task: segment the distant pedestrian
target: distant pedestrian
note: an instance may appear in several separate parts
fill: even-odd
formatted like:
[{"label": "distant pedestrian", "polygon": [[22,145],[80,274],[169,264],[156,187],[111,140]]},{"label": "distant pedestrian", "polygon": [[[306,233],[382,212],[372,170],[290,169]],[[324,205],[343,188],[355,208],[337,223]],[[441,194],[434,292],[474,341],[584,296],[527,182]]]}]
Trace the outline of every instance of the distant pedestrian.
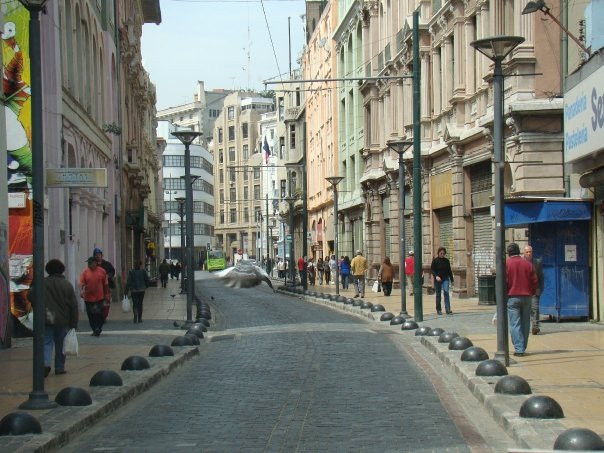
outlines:
[{"label": "distant pedestrian", "polygon": [[309,284],[314,285],[315,285],[316,269],[315,265],[313,262],[312,258],[309,258],[307,266],[307,269]]},{"label": "distant pedestrian", "polygon": [[175,263],[171,260],[169,264],[170,268],[170,279],[174,279],[176,274],[176,268]]},{"label": "distant pedestrian", "polygon": [[351,263],[351,271],[354,278],[355,290],[355,298],[360,296],[364,298],[365,296],[365,275],[368,267],[366,258],[362,254],[361,250],[357,250],[356,255],[353,259]]},{"label": "distant pedestrian", "polygon": [[163,288],[167,287],[168,276],[170,272],[170,265],[168,264],[166,259],[164,259],[158,268],[158,271],[160,275],[160,281]]},{"label": "distant pedestrian", "polygon": [[319,278],[319,285],[323,285],[324,273],[324,262],[321,256],[317,260],[317,264],[316,264],[318,276]]},{"label": "distant pedestrian", "polygon": [[59,259],[50,259],[45,267],[48,276],[44,280],[44,292],[46,316],[44,334],[44,354],[45,376],[48,376],[51,370],[51,363],[53,348],[55,355],[54,363],[55,375],[65,374],[65,356],[63,352],[63,340],[70,329],[76,329],[78,322],[78,307],[75,292],[72,285],[64,276],[65,266]]},{"label": "distant pedestrian", "polygon": [[394,276],[394,269],[389,258],[390,257],[385,257],[382,264],[379,269],[378,274],[378,280],[381,285],[383,290],[384,296],[390,296],[392,289],[393,282]]},{"label": "distant pedestrian", "polygon": [[437,257],[434,258],[431,265],[431,272],[434,277],[435,282],[436,302],[436,310],[438,315],[442,315],[441,302],[441,288],[444,295],[445,310],[447,314],[452,314],[450,303],[450,297],[449,293],[450,287],[454,280],[449,260],[445,257],[446,253],[446,247],[439,247],[437,251]]},{"label": "distant pedestrian", "polygon": [[143,301],[145,294],[145,289],[152,285],[147,272],[142,266],[142,261],[137,261],[134,268],[129,271],[127,281],[124,292],[126,294],[130,293],[132,299],[133,311],[133,323],[142,323]]},{"label": "distant pedestrian", "polygon": [[412,250],[408,252],[408,256],[405,260],[405,277],[407,281],[407,287],[409,288],[411,297],[414,293],[414,253]]},{"label": "distant pedestrian", "polygon": [[510,243],[507,248],[509,257],[506,261],[506,274],[508,303],[507,301],[509,328],[512,340],[515,350],[514,355],[519,356],[524,356],[527,347],[530,327],[531,296],[535,295],[538,285],[538,279],[532,264],[520,256],[520,250],[518,244],[514,243]]},{"label": "distant pedestrian", "polygon": [[335,284],[335,280],[337,277],[337,273],[338,263],[336,259],[336,256],[332,254],[330,259],[329,261],[329,265],[331,276],[331,281],[334,285]]},{"label": "distant pedestrian", "polygon": [[277,265],[278,273],[278,278],[285,278],[285,262],[283,259],[279,258]]},{"label": "distant pedestrian", "polygon": [[182,266],[180,262],[177,261],[175,265],[175,267],[174,274],[177,281],[178,281],[182,270]]},{"label": "distant pedestrian", "polygon": [[344,289],[348,289],[350,280],[351,268],[351,262],[349,257],[348,256],[344,256],[340,266],[340,270],[342,277],[342,288]]},{"label": "distant pedestrian", "polygon": [[107,275],[109,288],[110,290],[109,299],[104,302],[102,312],[103,316],[103,320],[106,321],[110,310],[110,305],[112,297],[111,289],[112,290],[116,288],[115,279],[115,274],[116,272],[114,266],[108,261],[104,259],[103,251],[98,247],[93,250],[93,255],[97,260],[98,265],[106,271]]},{"label": "distant pedestrian", "polygon": [[540,309],[539,305],[540,301],[540,297],[544,289],[544,276],[541,259],[535,258],[533,256],[533,249],[530,245],[524,246],[524,258],[528,261],[532,263],[538,282],[535,293],[531,298],[531,310],[532,334],[535,335],[539,334],[540,330]]},{"label": "distant pedestrian", "polygon": [[82,273],[79,281],[81,290],[80,294],[85,302],[86,310],[93,336],[98,336],[101,334],[104,321],[102,311],[104,303],[109,300],[110,296],[110,288],[109,290],[107,275],[104,269],[99,266],[96,257],[90,257],[87,261],[87,267]]},{"label": "distant pedestrian", "polygon": [[305,261],[306,261],[305,257],[300,257],[297,262],[297,266],[300,280],[301,282],[304,280],[305,276],[306,269],[306,265]]},{"label": "distant pedestrian", "polygon": [[329,265],[329,255],[323,262],[324,280],[326,285],[330,285],[329,284],[331,280],[331,269]]}]

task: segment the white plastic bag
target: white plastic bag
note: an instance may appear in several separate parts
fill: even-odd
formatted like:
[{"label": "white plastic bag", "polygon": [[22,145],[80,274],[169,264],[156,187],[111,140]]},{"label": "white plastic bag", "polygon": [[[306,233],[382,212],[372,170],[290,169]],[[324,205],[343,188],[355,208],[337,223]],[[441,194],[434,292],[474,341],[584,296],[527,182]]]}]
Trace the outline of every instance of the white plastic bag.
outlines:
[{"label": "white plastic bag", "polygon": [[126,313],[130,312],[131,308],[131,303],[129,297],[126,295],[125,294],[122,300],[122,312]]},{"label": "white plastic bag", "polygon": [[65,337],[63,343],[63,354],[75,356],[78,355],[79,349],[76,331],[73,327],[68,332]]},{"label": "white plastic bag", "polygon": [[86,313],[86,304],[84,300],[80,297],[79,299],[78,297],[78,306],[80,313]]},{"label": "white plastic bag", "polygon": [[34,330],[34,325],[33,321],[34,317],[33,308],[31,309],[33,310],[24,316],[18,318],[22,325],[26,327],[28,329],[32,331]]},{"label": "white plastic bag", "polygon": [[372,288],[372,292],[377,293],[379,292],[379,283],[376,279],[376,281],[374,281]]}]

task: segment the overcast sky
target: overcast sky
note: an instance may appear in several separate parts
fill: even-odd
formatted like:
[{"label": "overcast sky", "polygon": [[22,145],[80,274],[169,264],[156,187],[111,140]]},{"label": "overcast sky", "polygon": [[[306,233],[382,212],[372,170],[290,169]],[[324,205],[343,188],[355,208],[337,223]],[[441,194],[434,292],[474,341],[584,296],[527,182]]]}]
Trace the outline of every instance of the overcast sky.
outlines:
[{"label": "overcast sky", "polygon": [[[292,69],[299,67],[297,60],[304,44],[304,24],[300,16],[304,14],[305,4],[304,0],[264,0],[264,6],[277,58],[276,62],[261,2],[257,0],[160,0],[162,19],[161,25],[147,24],[143,25],[142,51],[143,63],[157,89],[157,109],[161,109],[193,101],[197,80],[204,80],[206,90],[217,88],[233,89],[248,88],[264,90],[263,81],[289,71],[288,42],[288,17],[291,17]],[[250,59],[248,69],[248,48]]]}]

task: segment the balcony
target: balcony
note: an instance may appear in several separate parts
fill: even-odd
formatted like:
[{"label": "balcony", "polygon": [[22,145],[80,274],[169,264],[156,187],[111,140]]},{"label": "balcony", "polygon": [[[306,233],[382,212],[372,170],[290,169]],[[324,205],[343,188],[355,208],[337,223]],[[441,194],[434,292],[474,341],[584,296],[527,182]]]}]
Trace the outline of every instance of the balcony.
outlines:
[{"label": "balcony", "polygon": [[301,111],[301,107],[297,106],[299,107],[291,107],[286,109],[285,111],[285,115],[284,120],[287,121],[295,121],[297,120],[299,116]]}]

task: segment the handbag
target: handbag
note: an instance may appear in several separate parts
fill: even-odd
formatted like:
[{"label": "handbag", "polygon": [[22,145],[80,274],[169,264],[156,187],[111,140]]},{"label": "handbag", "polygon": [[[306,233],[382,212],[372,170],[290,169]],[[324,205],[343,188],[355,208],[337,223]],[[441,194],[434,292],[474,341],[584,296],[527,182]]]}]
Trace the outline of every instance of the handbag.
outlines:
[{"label": "handbag", "polygon": [[373,282],[372,288],[372,292],[376,293],[380,292],[379,283],[377,280]]},{"label": "handbag", "polygon": [[123,313],[127,313],[130,312],[131,308],[131,303],[129,297],[126,295],[125,294],[122,300],[122,311]]},{"label": "handbag", "polygon": [[65,337],[63,343],[63,354],[67,355],[71,355],[73,356],[78,355],[79,349],[76,331],[73,327],[68,332]]}]

